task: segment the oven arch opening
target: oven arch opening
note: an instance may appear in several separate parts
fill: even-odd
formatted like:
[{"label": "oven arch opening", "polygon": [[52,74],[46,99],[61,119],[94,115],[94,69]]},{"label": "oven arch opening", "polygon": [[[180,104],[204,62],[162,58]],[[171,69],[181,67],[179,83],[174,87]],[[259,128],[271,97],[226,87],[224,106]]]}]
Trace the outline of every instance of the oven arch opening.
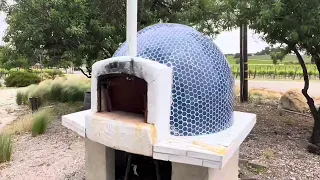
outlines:
[{"label": "oven arch opening", "polygon": [[114,112],[118,111],[143,115],[145,123],[147,121],[147,114],[148,110],[147,103],[148,100],[147,95],[148,86],[146,81],[133,75],[125,74],[109,74],[105,75],[98,76],[98,112]]}]

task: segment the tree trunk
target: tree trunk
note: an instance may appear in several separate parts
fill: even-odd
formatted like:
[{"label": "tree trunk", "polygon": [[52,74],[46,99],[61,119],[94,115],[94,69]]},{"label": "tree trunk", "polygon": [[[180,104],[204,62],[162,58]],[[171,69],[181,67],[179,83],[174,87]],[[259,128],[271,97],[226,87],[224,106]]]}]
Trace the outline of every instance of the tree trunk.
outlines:
[{"label": "tree trunk", "polygon": [[84,75],[88,78],[91,78],[91,73],[90,71],[88,76],[88,74],[84,72],[82,68],[79,68],[79,69],[83,75]]},{"label": "tree trunk", "polygon": [[[301,55],[298,51],[296,47],[294,47],[293,50],[295,53],[303,70],[304,83],[304,88],[302,89],[302,93],[305,97],[307,101],[307,103],[310,109],[312,115],[314,119],[314,124],[313,131],[311,136],[310,141],[314,146],[312,151],[315,153],[320,153],[320,113],[319,109],[316,109],[314,102],[314,101],[308,94],[309,85],[309,81],[308,72],[304,61]],[[311,152],[310,148],[309,149]]]}]

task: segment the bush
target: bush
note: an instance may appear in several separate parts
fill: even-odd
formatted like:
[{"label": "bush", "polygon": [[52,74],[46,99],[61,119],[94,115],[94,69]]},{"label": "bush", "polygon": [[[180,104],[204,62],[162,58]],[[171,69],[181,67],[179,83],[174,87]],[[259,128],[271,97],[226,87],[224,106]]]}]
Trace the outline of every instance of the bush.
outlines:
[{"label": "bush", "polygon": [[64,102],[70,102],[83,101],[84,97],[84,91],[80,88],[82,87],[78,87],[76,86],[72,85],[68,87],[67,87],[62,90],[61,97],[61,101]]},{"label": "bush", "polygon": [[18,92],[22,94],[17,95],[16,101],[20,103],[25,105],[29,105],[29,97],[37,97],[39,101],[39,105],[40,105],[46,102],[52,103],[53,102],[71,102],[73,103],[77,101],[83,101],[85,92],[90,90],[90,80],[85,79],[81,78],[72,78],[68,79],[62,78],[57,78],[54,80],[47,80],[43,81],[37,85],[34,84],[27,87],[22,91]]},{"label": "bush", "polygon": [[23,93],[20,91],[18,91],[16,97],[16,102],[18,105],[22,105],[23,101],[22,98],[23,100]]},{"label": "bush", "polygon": [[8,87],[24,87],[28,86],[32,84],[36,84],[40,83],[41,80],[39,76],[33,73],[28,72],[24,72],[20,71],[22,72],[15,72],[11,73],[8,77],[5,78],[5,85]]},{"label": "bush", "polygon": [[39,106],[42,102],[44,102],[49,99],[50,99],[50,95],[51,81],[53,80],[48,80],[41,82],[41,83],[34,88],[35,89],[30,90],[29,97],[36,97],[38,98],[38,102]]},{"label": "bush", "polygon": [[32,136],[36,136],[42,134],[44,134],[47,128],[47,127],[53,116],[52,115],[52,110],[47,108],[39,111],[34,114],[32,120],[32,126],[31,133],[32,131]]},{"label": "bush", "polygon": [[55,69],[54,70],[50,70],[46,71],[46,73],[50,79],[55,79],[57,77],[62,77],[63,76],[63,72],[59,70]]},{"label": "bush", "polygon": [[0,163],[1,163],[5,162],[10,161],[12,152],[12,137],[10,135],[2,134],[0,136]]},{"label": "bush", "polygon": [[61,82],[55,81],[57,82],[54,82],[51,86],[50,94],[51,98],[51,100],[56,101],[61,101],[62,92],[63,88],[63,86]]}]

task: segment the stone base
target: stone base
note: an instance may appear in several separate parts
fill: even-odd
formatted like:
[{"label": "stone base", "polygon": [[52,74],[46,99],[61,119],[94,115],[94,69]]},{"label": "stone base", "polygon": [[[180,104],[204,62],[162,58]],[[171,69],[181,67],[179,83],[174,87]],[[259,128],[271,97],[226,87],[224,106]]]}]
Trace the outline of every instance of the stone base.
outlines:
[{"label": "stone base", "polygon": [[226,164],[223,169],[220,170],[218,169],[209,168],[209,176],[208,180],[238,180],[238,174],[239,168],[238,164],[239,160],[239,148],[233,155],[230,159]]},{"label": "stone base", "polygon": [[186,164],[176,163],[172,163],[172,180],[196,180],[194,179],[201,180],[238,180],[238,169],[239,151],[237,150],[231,158],[224,167],[224,168],[220,170],[218,169],[208,168],[201,166],[190,165]]},{"label": "stone base", "polygon": [[111,148],[105,146],[99,143],[91,141],[90,139],[86,138],[85,141],[85,162],[86,180],[115,180],[115,150]]},{"label": "stone base", "polygon": [[[209,168],[201,166],[192,165],[179,163],[172,163],[172,180],[238,180],[238,169],[239,151],[237,150],[226,164],[223,169],[219,170],[220,169]],[[115,150],[107,147],[103,145],[92,141],[86,138],[85,142],[86,148],[86,180],[115,180]]]}]

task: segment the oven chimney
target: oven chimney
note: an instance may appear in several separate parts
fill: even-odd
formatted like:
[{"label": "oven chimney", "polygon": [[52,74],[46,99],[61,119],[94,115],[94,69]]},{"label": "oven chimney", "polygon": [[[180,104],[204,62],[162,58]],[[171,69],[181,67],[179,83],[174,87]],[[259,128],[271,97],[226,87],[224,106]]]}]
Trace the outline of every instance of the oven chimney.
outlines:
[{"label": "oven chimney", "polygon": [[135,57],[137,56],[137,16],[138,10],[137,12],[138,6],[138,0],[127,0],[126,7],[126,35],[128,46],[128,52],[127,50],[128,56]]}]

